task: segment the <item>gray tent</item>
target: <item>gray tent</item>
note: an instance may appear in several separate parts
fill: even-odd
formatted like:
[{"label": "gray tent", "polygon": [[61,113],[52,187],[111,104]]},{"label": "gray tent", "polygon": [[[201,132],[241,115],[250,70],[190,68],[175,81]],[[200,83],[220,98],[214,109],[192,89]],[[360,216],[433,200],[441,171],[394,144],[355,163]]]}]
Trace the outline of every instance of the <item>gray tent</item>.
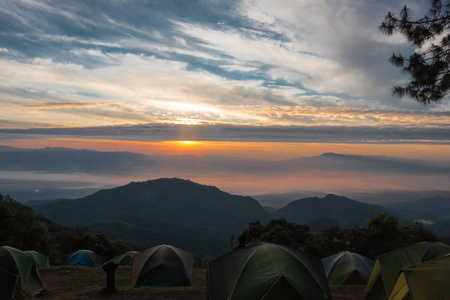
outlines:
[{"label": "gray tent", "polygon": [[143,251],[134,256],[132,279],[132,286],[136,287],[143,286],[193,286],[193,269],[194,259],[192,254],[178,248],[168,245],[160,245]]},{"label": "gray tent", "polygon": [[327,278],[329,282],[330,286],[345,285],[366,285],[370,277],[374,265],[374,261],[362,255],[353,252],[343,251],[322,259],[323,264]]}]

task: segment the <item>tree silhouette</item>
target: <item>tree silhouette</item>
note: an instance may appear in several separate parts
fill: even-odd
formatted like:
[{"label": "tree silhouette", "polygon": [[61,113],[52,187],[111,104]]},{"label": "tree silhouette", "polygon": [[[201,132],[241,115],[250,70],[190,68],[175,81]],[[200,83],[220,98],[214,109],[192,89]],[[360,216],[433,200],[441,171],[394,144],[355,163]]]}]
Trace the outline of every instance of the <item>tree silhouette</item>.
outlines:
[{"label": "tree silhouette", "polygon": [[273,219],[265,225],[261,225],[260,221],[250,222],[248,228],[244,231],[252,242],[257,242],[261,241],[290,246],[294,248],[299,248],[306,252],[320,257],[324,257],[342,251],[348,251],[355,252],[373,259],[383,254],[400,247],[411,245],[415,243],[424,241],[435,242],[439,240],[436,233],[431,230],[421,223],[417,222],[407,221],[400,222],[396,217],[386,213],[382,213],[372,217],[368,222],[366,226],[349,228],[341,228],[338,226],[329,226],[320,232],[310,232],[309,226],[305,224],[288,223],[285,219]]},{"label": "tree silhouette", "polygon": [[400,96],[408,96],[421,103],[428,104],[441,101],[449,92],[450,88],[450,72],[449,68],[450,58],[450,36],[449,32],[450,16],[450,1],[431,0],[428,13],[424,16],[416,20],[412,20],[412,11],[406,6],[398,13],[388,12],[383,23],[379,27],[380,31],[388,35],[398,32],[405,36],[410,43],[417,49],[408,57],[394,53],[390,59],[390,62],[401,69],[403,73],[408,74],[412,77],[407,84],[402,86],[394,86],[393,94]]}]

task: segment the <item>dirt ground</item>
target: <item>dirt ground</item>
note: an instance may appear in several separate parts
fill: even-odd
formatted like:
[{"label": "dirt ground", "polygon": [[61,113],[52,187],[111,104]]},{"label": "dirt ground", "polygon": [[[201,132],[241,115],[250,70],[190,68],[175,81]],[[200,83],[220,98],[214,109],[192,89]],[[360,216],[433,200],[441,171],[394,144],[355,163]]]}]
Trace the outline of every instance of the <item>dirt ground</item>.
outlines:
[{"label": "dirt ground", "polygon": [[[47,289],[37,298],[44,299],[61,299],[74,300],[97,299],[143,299],[166,300],[172,299],[177,300],[206,300],[206,271],[201,269],[194,269],[194,279],[195,287],[171,288],[155,288],[149,287],[131,288],[131,281],[132,267],[119,266],[115,274],[115,283],[116,291],[113,293],[107,293],[103,290],[106,286],[106,274],[102,267],[92,268],[66,266],[64,267],[55,267],[40,269],[40,276]],[[339,287],[331,288],[332,300],[361,300],[363,296],[364,290],[364,286],[345,286]]]}]

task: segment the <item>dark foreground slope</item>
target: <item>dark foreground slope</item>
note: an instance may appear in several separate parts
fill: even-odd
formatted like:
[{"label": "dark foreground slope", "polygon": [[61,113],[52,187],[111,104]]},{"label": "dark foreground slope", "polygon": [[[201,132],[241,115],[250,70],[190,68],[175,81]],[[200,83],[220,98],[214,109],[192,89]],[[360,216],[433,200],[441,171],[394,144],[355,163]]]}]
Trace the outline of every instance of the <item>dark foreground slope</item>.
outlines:
[{"label": "dark foreground slope", "polygon": [[216,187],[201,185],[188,180],[164,178],[145,182],[133,182],[124,186],[101,191],[80,199],[62,201],[35,206],[34,210],[58,223],[71,226],[78,225],[88,226],[92,230],[102,230],[113,237],[118,238],[144,246],[149,246],[155,243],[168,243],[172,241],[181,241],[177,246],[182,247],[189,251],[206,254],[219,254],[217,249],[199,248],[192,244],[203,245],[208,245],[224,247],[223,252],[229,249],[229,236],[237,235],[245,229],[250,221],[258,220],[265,222],[269,220],[269,216],[254,198],[234,195],[221,191]]},{"label": "dark foreground slope", "polygon": [[[112,299],[147,299],[170,300],[205,300],[207,295],[206,282],[206,269],[194,269],[194,279],[195,287],[173,287],[169,288],[165,287],[159,288],[149,287],[131,288],[131,281],[132,267],[119,266],[115,274],[116,292],[112,294],[107,294],[102,291],[106,286],[105,273],[101,267],[92,268],[65,266],[63,267],[57,267],[45,268],[40,271],[41,277],[48,290],[41,295],[38,299],[63,299],[67,300]],[[365,286],[342,286],[340,287],[331,287],[332,300],[361,300],[364,292]]]}]

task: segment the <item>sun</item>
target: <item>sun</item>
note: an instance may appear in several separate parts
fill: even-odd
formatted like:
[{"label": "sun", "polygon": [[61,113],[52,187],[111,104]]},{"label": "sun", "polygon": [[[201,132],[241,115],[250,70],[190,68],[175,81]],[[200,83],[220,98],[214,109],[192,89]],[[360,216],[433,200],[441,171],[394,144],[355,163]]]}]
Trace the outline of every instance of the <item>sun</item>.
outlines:
[{"label": "sun", "polygon": [[199,144],[199,142],[195,141],[176,141],[176,143],[180,145],[184,145],[186,146]]}]

